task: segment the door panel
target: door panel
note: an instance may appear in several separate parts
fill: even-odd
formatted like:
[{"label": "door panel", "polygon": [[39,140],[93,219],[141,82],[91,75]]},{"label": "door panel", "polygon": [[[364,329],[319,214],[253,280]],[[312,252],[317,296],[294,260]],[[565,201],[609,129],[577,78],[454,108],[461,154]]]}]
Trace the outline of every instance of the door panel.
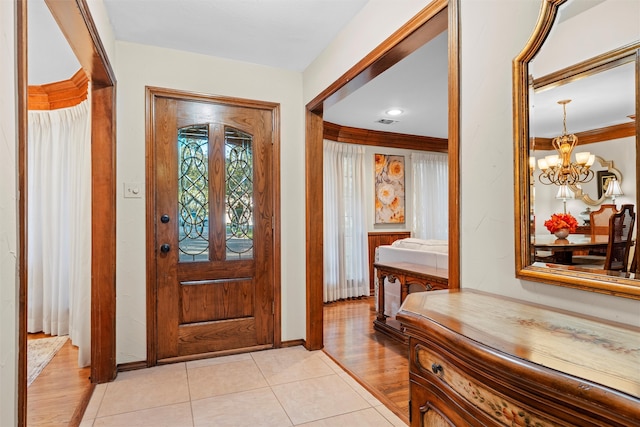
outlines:
[{"label": "door panel", "polygon": [[273,229],[273,190],[270,172],[272,168],[272,112],[267,110],[208,102],[154,97],[155,186],[156,190],[155,216],[157,301],[157,360],[207,353],[272,345],[274,337]]}]

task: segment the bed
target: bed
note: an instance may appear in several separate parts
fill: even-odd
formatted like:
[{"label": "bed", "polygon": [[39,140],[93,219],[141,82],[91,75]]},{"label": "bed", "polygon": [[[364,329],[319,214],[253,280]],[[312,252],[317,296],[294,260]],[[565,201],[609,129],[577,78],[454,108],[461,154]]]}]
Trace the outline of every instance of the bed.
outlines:
[{"label": "bed", "polygon": [[[438,273],[444,275],[448,275],[448,241],[431,239],[427,240],[414,238],[399,239],[390,245],[384,245],[377,247],[375,255],[375,262],[383,264],[401,262],[424,265],[435,268]],[[384,288],[384,314],[393,319],[401,306],[401,299],[400,284],[396,281],[390,282],[385,279]],[[375,291],[376,311],[378,311],[378,290],[377,271],[374,271],[375,279]]]}]

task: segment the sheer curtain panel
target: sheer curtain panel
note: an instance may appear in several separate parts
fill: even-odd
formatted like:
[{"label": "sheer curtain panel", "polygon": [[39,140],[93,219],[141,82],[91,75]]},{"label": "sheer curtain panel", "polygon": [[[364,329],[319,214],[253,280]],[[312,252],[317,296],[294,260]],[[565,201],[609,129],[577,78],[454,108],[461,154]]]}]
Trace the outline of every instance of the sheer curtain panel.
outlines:
[{"label": "sheer curtain panel", "polygon": [[364,195],[364,147],[351,144],[343,144],[324,140],[324,298],[324,302],[368,295],[369,291],[367,237]]},{"label": "sheer curtain panel", "polygon": [[413,201],[413,236],[422,239],[433,239],[448,240],[448,154],[436,153],[411,153],[412,165],[413,187],[414,196]]},{"label": "sheer curtain panel", "polygon": [[90,365],[91,225],[91,152],[89,100],[74,107],[49,111],[30,111],[28,117],[28,323],[28,332],[42,332],[53,335],[69,335],[73,344],[79,347],[79,367]]}]

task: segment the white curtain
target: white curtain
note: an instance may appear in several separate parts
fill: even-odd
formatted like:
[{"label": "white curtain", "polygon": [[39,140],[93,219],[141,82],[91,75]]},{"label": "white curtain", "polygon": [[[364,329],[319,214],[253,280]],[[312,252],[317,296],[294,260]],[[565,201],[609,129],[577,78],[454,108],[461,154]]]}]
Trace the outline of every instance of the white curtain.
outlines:
[{"label": "white curtain", "polygon": [[413,191],[414,195],[413,204],[413,237],[424,239],[433,239],[448,240],[448,154],[434,153],[412,153],[411,157],[412,161]]},{"label": "white curtain", "polygon": [[368,260],[364,184],[364,147],[352,144],[342,144],[324,140],[324,292],[324,303],[347,298],[357,297],[369,294]]},{"label": "white curtain", "polygon": [[91,229],[91,149],[89,100],[74,107],[50,111],[30,111],[28,117],[28,320],[28,332],[42,332],[53,335],[69,335],[73,344],[79,347],[79,367],[90,365]]}]

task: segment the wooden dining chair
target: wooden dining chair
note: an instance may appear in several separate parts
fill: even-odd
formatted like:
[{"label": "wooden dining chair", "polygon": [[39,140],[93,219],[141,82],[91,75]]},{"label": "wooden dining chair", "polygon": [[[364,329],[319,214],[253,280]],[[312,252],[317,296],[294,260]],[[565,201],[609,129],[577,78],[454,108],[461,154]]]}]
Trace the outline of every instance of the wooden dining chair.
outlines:
[{"label": "wooden dining chair", "polygon": [[602,204],[598,210],[590,212],[590,221],[591,233],[592,237],[596,235],[609,235],[609,221],[612,215],[618,212],[615,204]]},{"label": "wooden dining chair", "polygon": [[629,256],[632,243],[632,237],[635,220],[634,206],[630,204],[622,205],[620,212],[613,214],[610,219],[609,226],[609,239],[604,266],[604,270],[616,270],[626,272],[629,267]]},{"label": "wooden dining chair", "polygon": [[[609,235],[609,221],[612,215],[618,212],[615,204],[602,204],[598,210],[590,212],[590,229],[592,238],[597,235]],[[603,261],[606,254],[606,250],[600,249],[594,249],[589,252],[590,255],[601,256]]]}]

